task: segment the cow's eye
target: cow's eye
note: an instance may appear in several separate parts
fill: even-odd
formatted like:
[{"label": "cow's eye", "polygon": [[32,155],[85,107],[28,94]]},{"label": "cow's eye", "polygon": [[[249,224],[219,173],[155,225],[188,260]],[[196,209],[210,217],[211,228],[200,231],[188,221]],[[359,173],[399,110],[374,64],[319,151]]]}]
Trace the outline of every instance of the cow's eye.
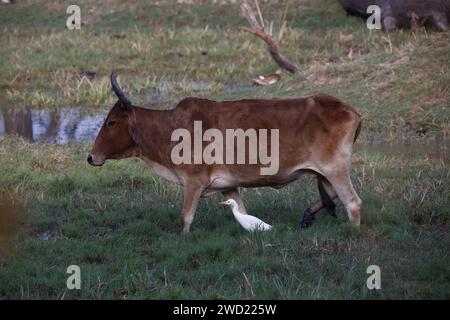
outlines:
[{"label": "cow's eye", "polygon": [[116,122],[114,121],[110,121],[108,122],[107,122],[106,126],[107,128],[111,128],[115,126],[116,124]]}]

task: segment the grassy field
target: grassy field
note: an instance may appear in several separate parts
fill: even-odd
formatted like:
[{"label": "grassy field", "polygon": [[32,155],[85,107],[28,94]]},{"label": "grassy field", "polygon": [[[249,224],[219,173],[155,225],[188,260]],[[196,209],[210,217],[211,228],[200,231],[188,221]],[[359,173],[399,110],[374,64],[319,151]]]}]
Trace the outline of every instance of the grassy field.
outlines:
[{"label": "grassy field", "polygon": [[[140,0],[129,6],[118,0],[104,0],[102,8],[93,0],[80,1],[81,12],[91,20],[78,31],[65,30],[66,1],[37,2],[24,0],[17,4],[0,6],[0,107],[57,108],[68,105],[93,113],[110,108],[114,100],[107,77],[113,67],[119,71],[121,82],[136,104],[144,105],[154,96],[160,108],[171,108],[182,96],[193,95],[219,99],[297,96],[320,91],[337,96],[356,108],[363,116],[363,130],[354,155],[352,175],[355,187],[363,201],[362,225],[359,231],[350,227],[343,206],[338,206],[338,220],[320,213],[311,229],[299,231],[298,224],[302,211],[318,197],[315,182],[307,178],[278,191],[267,188],[242,190],[249,212],[274,225],[273,232],[249,234],[235,222],[230,211],[218,207],[219,195],[201,201],[190,235],[180,235],[179,215],[182,195],[180,188],[158,178],[142,162],[133,159],[109,162],[101,168],[89,167],[85,160],[91,144],[52,145],[28,142],[14,136],[0,141],[0,298],[45,299],[226,298],[323,299],[450,299],[450,236],[450,162],[449,158],[450,106],[449,34],[422,29],[415,32],[400,30],[387,35],[379,31],[368,31],[361,20],[349,16],[332,0],[306,1],[289,1],[286,31],[279,45],[281,50],[303,69],[298,75],[284,75],[280,83],[264,88],[251,86],[251,78],[277,69],[260,40],[237,30],[247,22],[238,15],[238,5],[211,5],[205,1],[195,5],[181,5],[169,0],[157,5]],[[264,17],[274,20],[274,30],[278,30],[286,2],[261,2]],[[366,288],[366,268],[373,263],[381,268],[382,290],[370,291]],[[427,129],[427,135],[420,139],[398,140],[406,120]],[[66,290],[67,266],[80,265],[82,276],[82,290]],[[98,76],[90,82],[79,75],[84,71],[95,71]],[[339,33],[354,35],[351,43],[339,43]],[[367,143],[381,138],[386,141],[380,148]]]}]

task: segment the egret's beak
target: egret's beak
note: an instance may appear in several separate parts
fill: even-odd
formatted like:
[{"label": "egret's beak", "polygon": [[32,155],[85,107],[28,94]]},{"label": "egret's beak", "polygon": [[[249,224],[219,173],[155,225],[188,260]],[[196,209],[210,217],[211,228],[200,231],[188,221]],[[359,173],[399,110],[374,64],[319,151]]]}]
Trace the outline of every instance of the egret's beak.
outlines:
[{"label": "egret's beak", "polygon": [[217,204],[222,205],[228,205],[224,202],[220,202]]}]

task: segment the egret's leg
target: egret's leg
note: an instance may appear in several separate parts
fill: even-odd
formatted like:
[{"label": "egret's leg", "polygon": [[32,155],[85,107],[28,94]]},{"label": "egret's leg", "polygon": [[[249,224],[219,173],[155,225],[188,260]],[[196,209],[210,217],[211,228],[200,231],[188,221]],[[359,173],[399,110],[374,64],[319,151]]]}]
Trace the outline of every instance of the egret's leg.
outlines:
[{"label": "egret's leg", "polygon": [[231,190],[222,192],[222,193],[227,200],[230,199],[231,199],[235,200],[239,207],[239,209],[240,213],[245,214],[247,214],[247,212],[243,201],[239,193],[237,188]]}]

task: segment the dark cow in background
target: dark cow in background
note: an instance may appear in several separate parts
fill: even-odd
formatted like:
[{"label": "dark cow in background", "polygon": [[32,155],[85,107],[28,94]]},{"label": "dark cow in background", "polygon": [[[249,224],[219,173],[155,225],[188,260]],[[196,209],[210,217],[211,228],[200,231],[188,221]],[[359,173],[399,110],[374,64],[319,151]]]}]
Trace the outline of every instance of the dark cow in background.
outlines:
[{"label": "dark cow in background", "polygon": [[362,17],[366,19],[371,15],[367,13],[367,8],[371,5],[378,5],[381,10],[381,22],[384,30],[389,31],[398,28],[413,28],[423,26],[433,26],[440,31],[448,31],[450,22],[450,0],[337,0],[346,10],[350,14]]}]

